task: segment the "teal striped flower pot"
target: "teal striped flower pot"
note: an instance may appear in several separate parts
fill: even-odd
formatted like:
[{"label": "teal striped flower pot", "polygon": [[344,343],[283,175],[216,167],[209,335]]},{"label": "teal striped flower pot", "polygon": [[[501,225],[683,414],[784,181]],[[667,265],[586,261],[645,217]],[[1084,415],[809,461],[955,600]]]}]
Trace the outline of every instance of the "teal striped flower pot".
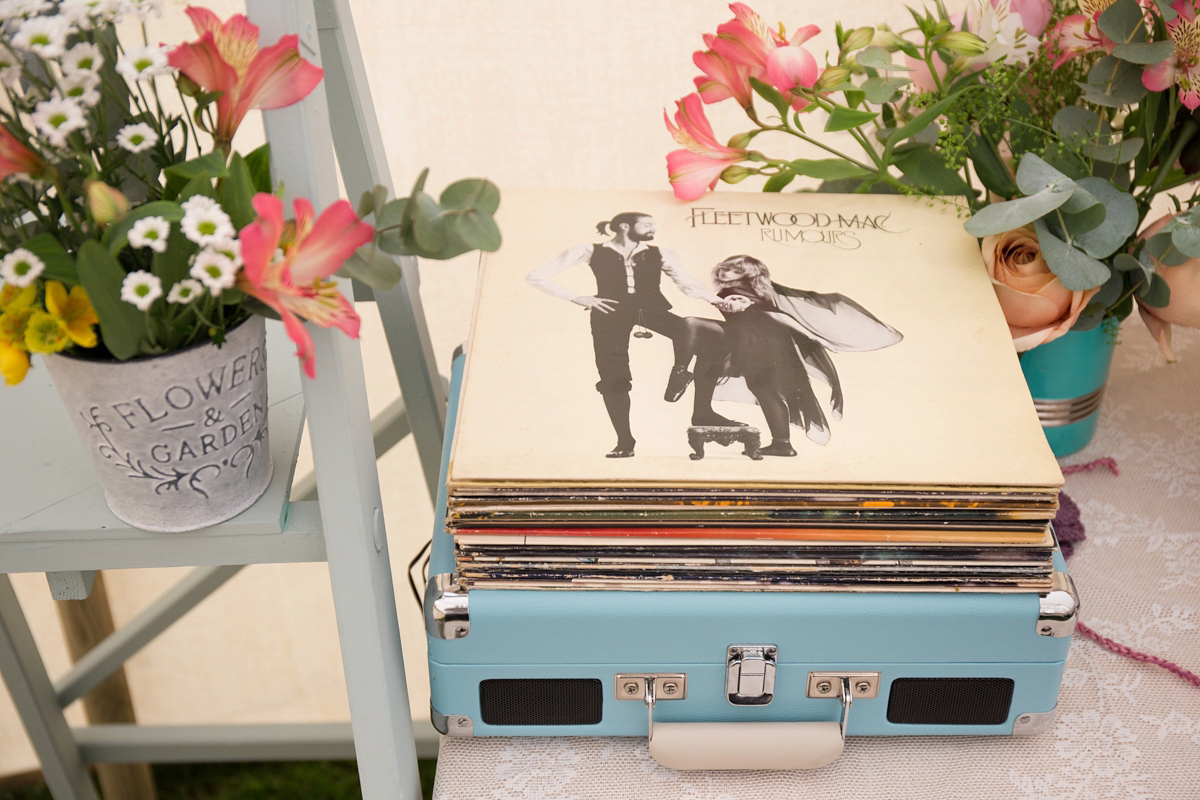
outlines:
[{"label": "teal striped flower pot", "polygon": [[1089,331],[1071,331],[1056,340],[1021,353],[1020,363],[1047,439],[1055,456],[1060,458],[1082,449],[1094,436],[1102,397],[1115,350],[1116,333],[1107,322]]}]

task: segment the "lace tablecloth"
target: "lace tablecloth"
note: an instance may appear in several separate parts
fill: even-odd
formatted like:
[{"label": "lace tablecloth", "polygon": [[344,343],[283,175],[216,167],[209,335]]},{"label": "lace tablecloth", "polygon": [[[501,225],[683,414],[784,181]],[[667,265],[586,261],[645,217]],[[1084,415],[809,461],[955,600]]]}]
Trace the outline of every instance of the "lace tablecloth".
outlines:
[{"label": "lace tablecloth", "polygon": [[[625,738],[504,738],[442,739],[434,796],[440,800],[481,800],[486,798],[731,800],[735,798],[926,798],[1132,800],[1200,798],[1200,690],[1161,668],[1115,655],[1077,634],[1068,659],[1055,723],[1050,730],[1036,737],[849,737],[843,755],[831,765],[815,771],[680,772],[660,766],[650,757],[644,740]],[[1136,318],[1124,327],[1095,440],[1084,450],[1063,460],[1064,466],[1110,456],[1119,464],[1120,477],[1102,469],[1068,476],[1065,490],[1078,503],[1088,536],[1069,561],[1082,601],[1082,620],[1100,634],[1200,673],[1200,331],[1176,330],[1177,365],[1166,364]]]}]

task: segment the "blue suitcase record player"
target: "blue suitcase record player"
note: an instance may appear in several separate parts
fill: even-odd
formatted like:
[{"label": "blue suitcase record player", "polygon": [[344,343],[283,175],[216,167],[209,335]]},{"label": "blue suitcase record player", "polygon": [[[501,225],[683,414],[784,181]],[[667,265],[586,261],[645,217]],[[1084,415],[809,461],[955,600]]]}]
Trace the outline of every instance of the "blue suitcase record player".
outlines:
[{"label": "blue suitcase record player", "polygon": [[[439,520],[434,535],[424,610],[428,639],[432,716],[435,727],[447,736],[649,736],[650,751],[663,765],[681,769],[787,769],[819,767],[838,758],[847,736],[934,735],[1033,735],[1050,727],[1079,604],[1061,555],[1055,553],[1053,587],[1050,592],[798,592],[461,589],[454,573],[454,542]],[[447,443],[451,440],[463,367],[461,356],[454,365]],[[438,507],[445,509],[445,480]]]}]

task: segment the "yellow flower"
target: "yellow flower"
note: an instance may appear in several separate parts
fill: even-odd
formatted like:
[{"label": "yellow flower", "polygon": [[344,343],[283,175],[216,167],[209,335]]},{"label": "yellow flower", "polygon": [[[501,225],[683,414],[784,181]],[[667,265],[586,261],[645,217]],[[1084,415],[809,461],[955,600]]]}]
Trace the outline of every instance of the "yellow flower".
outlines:
[{"label": "yellow flower", "polygon": [[61,351],[71,342],[65,323],[57,317],[44,311],[34,311],[30,317],[25,332],[24,343],[29,351],[35,353],[53,353]]},{"label": "yellow flower", "polygon": [[26,327],[31,316],[37,310],[27,306],[13,303],[0,316],[0,342],[5,342],[13,346],[23,348]]},{"label": "yellow flower", "polygon": [[62,322],[71,341],[82,347],[91,348],[97,346],[97,336],[93,326],[100,322],[83,286],[76,286],[71,289],[69,295],[61,282],[47,280],[45,298],[47,311]]},{"label": "yellow flower", "polygon": [[30,361],[28,353],[0,339],[0,373],[4,378],[6,384],[11,386],[20,383],[24,378],[30,366]]},{"label": "yellow flower", "polygon": [[0,314],[10,308],[15,309],[30,306],[37,297],[37,287],[33,284],[23,288],[7,283],[0,283]]}]

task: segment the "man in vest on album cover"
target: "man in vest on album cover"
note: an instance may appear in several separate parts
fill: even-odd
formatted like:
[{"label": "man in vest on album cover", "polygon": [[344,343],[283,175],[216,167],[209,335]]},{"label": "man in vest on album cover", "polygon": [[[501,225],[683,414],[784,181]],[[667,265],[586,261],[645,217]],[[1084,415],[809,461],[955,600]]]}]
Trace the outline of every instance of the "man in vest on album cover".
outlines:
[{"label": "man in vest on album cover", "polygon": [[[664,272],[685,295],[711,303],[720,310],[729,305],[689,274],[673,251],[647,244],[654,238],[656,227],[652,216],[627,211],[597,225],[600,234],[613,234],[608,242],[573,246],[528,274],[527,281],[537,289],[589,309],[596,364],[600,379],[596,384],[618,439],[608,458],[633,457],[635,442],[630,426],[630,394],[632,383],[629,359],[630,336],[636,326],[662,334],[673,341],[675,364],[670,374],[664,399],[672,403],[681,397],[694,376],[687,369],[693,353],[697,353],[692,426],[745,426],[716,413],[711,406],[713,392],[721,375],[725,353],[707,352],[688,339],[692,331],[683,319],[670,311],[671,304],[659,288]],[[588,263],[596,279],[596,295],[577,295],[554,280],[556,275],[574,266]],[[641,330],[633,336],[649,339],[650,333]]]}]

